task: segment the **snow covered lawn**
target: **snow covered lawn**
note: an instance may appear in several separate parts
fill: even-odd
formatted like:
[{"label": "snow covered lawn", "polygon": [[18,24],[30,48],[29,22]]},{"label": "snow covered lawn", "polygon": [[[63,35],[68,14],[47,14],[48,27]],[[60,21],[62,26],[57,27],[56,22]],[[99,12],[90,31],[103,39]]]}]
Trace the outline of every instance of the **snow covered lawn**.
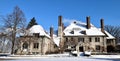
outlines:
[{"label": "snow covered lawn", "polygon": [[67,54],[54,54],[50,55],[41,55],[43,56],[39,55],[14,55],[10,57],[0,57],[0,61],[120,61],[120,55],[93,55],[89,57],[84,56],[76,57],[70,56]]},{"label": "snow covered lawn", "polygon": [[30,58],[24,57],[20,58],[19,56],[19,59],[14,59],[16,58],[12,59],[8,60],[10,59],[7,60],[0,60],[1,61],[120,61],[119,59],[109,59],[103,58],[105,59],[101,58],[96,58],[82,57],[38,57],[40,58],[36,57],[32,57]]}]

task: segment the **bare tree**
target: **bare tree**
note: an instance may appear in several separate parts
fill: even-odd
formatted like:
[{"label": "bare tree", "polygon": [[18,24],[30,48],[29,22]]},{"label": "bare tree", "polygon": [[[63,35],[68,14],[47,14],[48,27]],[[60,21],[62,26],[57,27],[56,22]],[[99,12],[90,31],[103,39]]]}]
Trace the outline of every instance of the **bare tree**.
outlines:
[{"label": "bare tree", "polygon": [[16,6],[11,14],[7,15],[4,19],[3,17],[4,23],[4,27],[5,29],[9,29],[7,33],[7,35],[8,33],[12,42],[11,54],[14,54],[14,50],[15,44],[16,39],[19,33],[19,32],[24,31],[26,23],[26,20],[24,14],[21,9],[17,6]]},{"label": "bare tree", "polygon": [[120,35],[120,26],[116,26],[106,25],[105,28],[105,30],[115,37],[118,42]]}]

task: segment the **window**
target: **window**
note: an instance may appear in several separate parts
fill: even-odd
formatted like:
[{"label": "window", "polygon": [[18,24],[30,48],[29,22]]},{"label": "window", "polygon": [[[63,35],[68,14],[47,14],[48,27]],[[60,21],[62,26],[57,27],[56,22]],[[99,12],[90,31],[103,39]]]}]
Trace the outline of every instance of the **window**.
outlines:
[{"label": "window", "polygon": [[73,37],[72,36],[71,41],[74,41]]},{"label": "window", "polygon": [[82,31],[79,33],[83,34],[86,34],[86,31]]},{"label": "window", "polygon": [[96,37],[95,40],[95,42],[100,42],[100,38]]},{"label": "window", "polygon": [[100,51],[100,45],[96,45],[96,51]]},{"label": "window", "polygon": [[28,47],[28,43],[26,42],[24,43],[23,44],[23,49],[27,49]]},{"label": "window", "polygon": [[34,33],[32,34],[36,37],[39,37],[39,33]]},{"label": "window", "polygon": [[78,42],[84,42],[84,38],[78,38]]},{"label": "window", "polygon": [[90,42],[92,42],[92,38],[90,36],[89,41]]},{"label": "window", "polygon": [[33,48],[38,49],[39,47],[39,43],[34,43],[34,44]]},{"label": "window", "polygon": [[66,42],[68,42],[68,38],[66,38]]},{"label": "window", "polygon": [[107,39],[107,43],[113,43],[113,40],[111,39]]},{"label": "window", "polygon": [[72,34],[74,34],[74,31],[69,32]]}]

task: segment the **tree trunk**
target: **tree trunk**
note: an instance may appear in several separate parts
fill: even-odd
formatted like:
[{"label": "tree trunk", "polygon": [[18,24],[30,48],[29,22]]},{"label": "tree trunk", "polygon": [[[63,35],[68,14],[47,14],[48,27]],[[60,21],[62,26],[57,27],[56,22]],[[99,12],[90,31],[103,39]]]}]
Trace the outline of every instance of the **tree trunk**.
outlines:
[{"label": "tree trunk", "polygon": [[16,31],[15,33],[16,29],[15,27],[14,30],[12,32],[12,45],[11,54],[14,54],[14,49],[16,36]]}]

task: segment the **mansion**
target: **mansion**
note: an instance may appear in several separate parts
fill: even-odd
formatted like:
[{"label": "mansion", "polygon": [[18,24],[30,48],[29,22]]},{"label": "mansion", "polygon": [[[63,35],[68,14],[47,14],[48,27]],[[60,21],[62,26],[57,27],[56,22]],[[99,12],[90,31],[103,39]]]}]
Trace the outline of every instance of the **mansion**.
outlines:
[{"label": "mansion", "polygon": [[93,52],[108,52],[111,50],[109,49],[111,46],[115,46],[115,38],[110,34],[106,31],[104,29],[104,20],[102,19],[100,20],[101,28],[98,28],[94,26],[94,25],[90,23],[90,17],[86,17],[86,23],[81,23],[77,21],[74,21],[67,26],[65,27],[63,24],[62,20],[62,16],[59,16],[58,19],[58,34],[54,34],[54,32],[53,27],[50,27],[50,33],[47,33],[43,28],[41,25],[33,25],[31,28],[27,29],[25,33],[23,34],[25,35],[21,35],[20,40],[20,48],[19,48],[17,53],[20,54],[40,54],[42,55],[52,53],[66,52],[73,51],[78,51],[82,52],[90,50]]}]

